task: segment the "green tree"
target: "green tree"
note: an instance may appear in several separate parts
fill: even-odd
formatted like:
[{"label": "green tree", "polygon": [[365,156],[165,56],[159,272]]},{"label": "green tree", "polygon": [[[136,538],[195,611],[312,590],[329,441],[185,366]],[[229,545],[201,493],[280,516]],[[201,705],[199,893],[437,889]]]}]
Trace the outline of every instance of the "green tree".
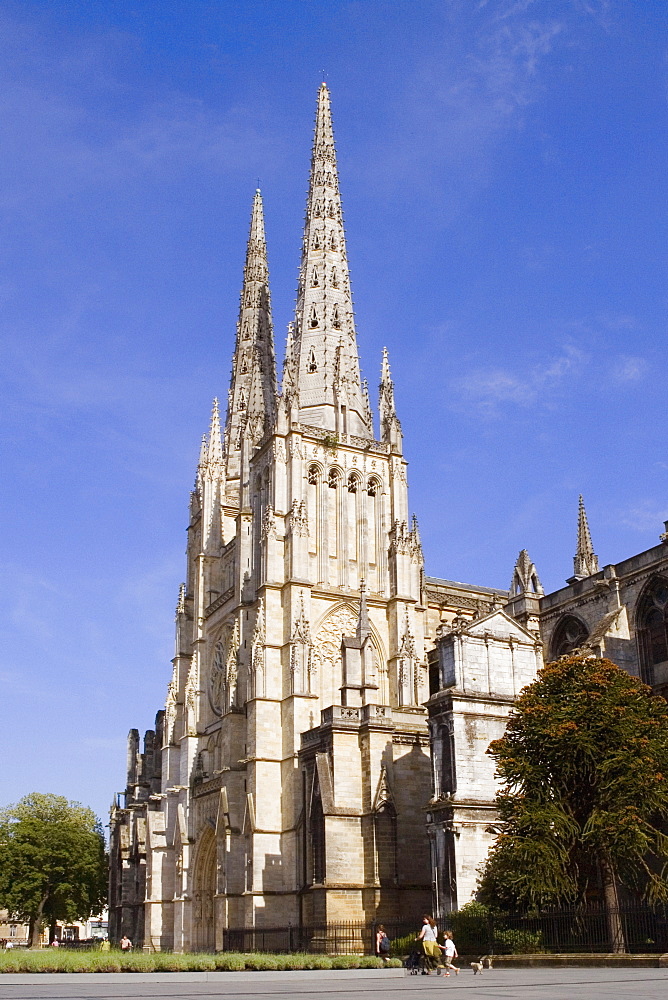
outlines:
[{"label": "green tree", "polygon": [[482,872],[478,890],[481,901],[508,909],[578,903],[599,894],[607,909],[611,943],[623,951],[621,924],[617,915],[619,885],[652,901],[668,900],[668,839],[665,833],[668,816],[668,702],[609,660],[571,654],[545,666],[535,682],[522,691],[503,738],[492,743],[487,751],[497,762],[497,774],[505,784],[497,798],[503,828]]},{"label": "green tree", "polygon": [[85,919],[102,908],[106,900],[107,882],[107,861],[101,824],[90,809],[57,795],[32,793],[16,804],[0,810],[0,905],[30,925],[30,945],[38,944],[42,925],[48,922],[54,932],[56,920]]}]

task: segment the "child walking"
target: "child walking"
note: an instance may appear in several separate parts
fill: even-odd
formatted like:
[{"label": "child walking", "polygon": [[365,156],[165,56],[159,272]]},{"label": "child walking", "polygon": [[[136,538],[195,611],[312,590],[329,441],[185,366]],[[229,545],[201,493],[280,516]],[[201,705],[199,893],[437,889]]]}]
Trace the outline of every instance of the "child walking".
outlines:
[{"label": "child walking", "polygon": [[461,970],[454,965],[453,961],[458,955],[456,947],[454,943],[452,932],[446,931],[444,934],[444,945],[438,945],[444,951],[445,967],[445,976],[449,976],[451,968],[457,976]]}]

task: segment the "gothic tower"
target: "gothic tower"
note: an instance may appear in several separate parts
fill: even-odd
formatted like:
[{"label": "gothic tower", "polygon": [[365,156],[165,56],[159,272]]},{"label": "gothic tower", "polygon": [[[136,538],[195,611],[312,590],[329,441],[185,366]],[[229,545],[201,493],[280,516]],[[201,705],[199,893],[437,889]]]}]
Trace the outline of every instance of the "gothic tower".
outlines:
[{"label": "gothic tower", "polygon": [[175,659],[165,710],[162,795],[147,817],[147,944],[178,950],[224,946],[226,928],[308,924],[341,920],[389,920],[430,907],[429,849],[421,809],[429,797],[430,771],[424,703],[428,695],[425,653],[422,552],[416,520],[409,521],[406,468],[387,354],[383,358],[380,388],[380,440],[375,439],[366,383],[361,380],[328,90],[324,83],[319,90],[295,319],[289,329],[281,395],[277,390],[262,200],[258,190],[254,197],[224,432],[215,400],[209,433],[202,446],[190,508],[186,582],[179,595]]}]

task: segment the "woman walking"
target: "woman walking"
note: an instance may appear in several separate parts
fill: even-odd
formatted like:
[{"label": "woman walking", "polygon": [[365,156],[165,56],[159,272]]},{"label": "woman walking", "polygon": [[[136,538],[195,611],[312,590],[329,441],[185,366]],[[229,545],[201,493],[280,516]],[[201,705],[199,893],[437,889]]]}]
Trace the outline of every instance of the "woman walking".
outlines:
[{"label": "woman walking", "polygon": [[440,947],[437,941],[437,929],[436,924],[431,915],[423,915],[423,925],[417,937],[418,944],[423,956],[423,963],[422,974],[429,974],[437,967],[440,956]]}]

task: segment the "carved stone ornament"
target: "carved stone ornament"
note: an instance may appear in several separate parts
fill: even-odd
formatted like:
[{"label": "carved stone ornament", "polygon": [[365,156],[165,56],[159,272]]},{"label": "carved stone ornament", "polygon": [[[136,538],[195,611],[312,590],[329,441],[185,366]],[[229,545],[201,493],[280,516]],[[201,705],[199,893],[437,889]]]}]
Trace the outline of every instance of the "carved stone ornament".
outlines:
[{"label": "carved stone ornament", "polygon": [[197,678],[197,667],[196,660],[193,658],[188,675],[185,691],[185,702],[187,711],[188,725],[188,731],[190,735],[194,734],[196,730],[197,698],[198,685]]},{"label": "carved stone ornament", "polygon": [[262,541],[276,537],[276,520],[274,514],[274,509],[272,505],[268,504],[265,511],[262,523],[261,534]]},{"label": "carved stone ornament", "polygon": [[174,730],[177,714],[176,687],[173,677],[169,684],[168,689],[165,707],[165,744],[168,745],[173,742],[174,734]]},{"label": "carved stone ornament", "polygon": [[289,517],[289,525],[291,533],[298,536],[308,536],[309,530],[308,517],[306,503],[303,499],[300,503],[296,498],[293,502]]},{"label": "carved stone ornament", "polygon": [[401,639],[399,653],[400,656],[410,658],[415,658],[416,655],[414,638],[410,630],[410,625],[408,615],[408,613],[406,613],[405,625],[404,632]]},{"label": "carved stone ornament", "polygon": [[[320,668],[338,678],[342,676],[342,640],[344,636],[351,637],[356,635],[359,614],[347,605],[341,605],[323,619],[313,640],[314,654],[314,666]],[[373,676],[376,676],[381,670],[379,653],[372,633]]]}]

